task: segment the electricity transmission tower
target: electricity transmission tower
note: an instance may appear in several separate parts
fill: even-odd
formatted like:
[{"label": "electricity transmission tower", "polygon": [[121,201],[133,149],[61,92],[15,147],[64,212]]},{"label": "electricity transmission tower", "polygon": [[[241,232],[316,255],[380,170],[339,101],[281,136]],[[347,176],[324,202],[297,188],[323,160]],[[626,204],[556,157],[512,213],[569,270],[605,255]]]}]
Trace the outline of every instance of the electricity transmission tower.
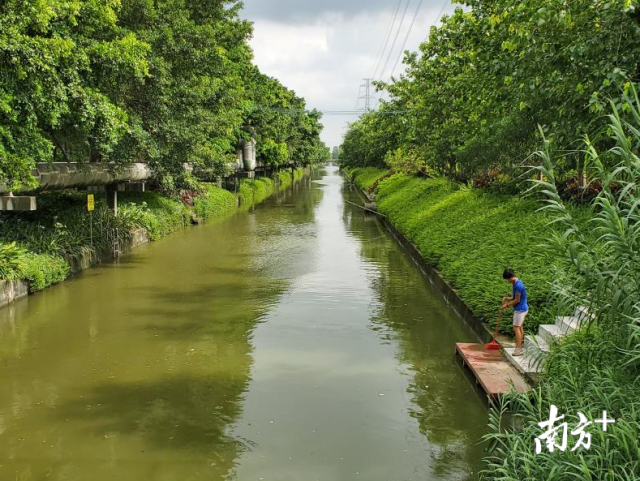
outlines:
[{"label": "electricity transmission tower", "polygon": [[364,78],[364,82],[361,86],[361,92],[364,88],[364,95],[358,98],[360,100],[364,100],[365,102],[364,112],[371,112],[371,90],[373,78]]}]

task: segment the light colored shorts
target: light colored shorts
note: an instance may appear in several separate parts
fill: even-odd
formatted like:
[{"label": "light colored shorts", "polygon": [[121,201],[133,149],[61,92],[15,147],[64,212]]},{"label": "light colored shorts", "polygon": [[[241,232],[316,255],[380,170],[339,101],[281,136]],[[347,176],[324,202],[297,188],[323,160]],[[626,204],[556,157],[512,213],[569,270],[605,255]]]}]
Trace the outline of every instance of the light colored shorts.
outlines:
[{"label": "light colored shorts", "polygon": [[513,326],[517,327],[521,327],[523,324],[528,313],[528,311],[514,311],[513,324]]}]

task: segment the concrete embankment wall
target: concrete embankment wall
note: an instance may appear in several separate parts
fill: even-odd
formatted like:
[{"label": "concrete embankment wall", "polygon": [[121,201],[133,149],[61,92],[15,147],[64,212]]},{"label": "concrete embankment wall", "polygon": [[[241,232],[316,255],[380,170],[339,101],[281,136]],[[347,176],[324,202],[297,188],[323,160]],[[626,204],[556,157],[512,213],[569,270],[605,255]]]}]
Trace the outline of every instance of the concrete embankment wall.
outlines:
[{"label": "concrete embankment wall", "polygon": [[29,291],[27,282],[19,280],[13,281],[0,280],[0,307],[4,306],[16,300],[28,295]]},{"label": "concrete embankment wall", "polygon": [[[0,280],[0,307],[3,307],[30,294],[28,281],[20,280],[8,281],[4,280]],[[75,274],[95,266],[103,262],[107,262],[114,259],[114,252],[104,252],[98,255],[86,253],[65,258],[70,266],[71,273]],[[130,241],[125,245],[120,246],[120,253],[125,253],[140,245],[149,242],[149,237],[147,233],[144,229],[138,229],[132,232]]]}]

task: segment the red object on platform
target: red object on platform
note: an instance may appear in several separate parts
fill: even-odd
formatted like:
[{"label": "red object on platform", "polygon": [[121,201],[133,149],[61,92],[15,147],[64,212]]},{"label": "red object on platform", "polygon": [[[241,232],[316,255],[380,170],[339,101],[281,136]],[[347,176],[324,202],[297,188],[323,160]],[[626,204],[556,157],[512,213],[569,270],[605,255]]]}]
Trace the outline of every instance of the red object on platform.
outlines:
[{"label": "red object on platform", "polygon": [[491,351],[500,350],[501,346],[500,345],[496,340],[499,328],[502,315],[504,309],[501,309],[500,312],[497,323],[492,342],[485,345],[485,349]]}]

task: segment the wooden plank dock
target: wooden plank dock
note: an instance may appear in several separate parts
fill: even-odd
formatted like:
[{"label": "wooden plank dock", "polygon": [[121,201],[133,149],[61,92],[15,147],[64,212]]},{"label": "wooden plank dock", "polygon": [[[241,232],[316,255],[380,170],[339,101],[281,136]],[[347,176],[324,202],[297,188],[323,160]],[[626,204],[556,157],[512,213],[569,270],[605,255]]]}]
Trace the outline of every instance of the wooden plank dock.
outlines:
[{"label": "wooden plank dock", "polygon": [[522,375],[506,360],[501,351],[492,351],[486,350],[484,344],[466,343],[456,343],[456,352],[461,358],[464,365],[468,366],[475,377],[477,382],[488,395],[490,399],[498,399],[500,395],[513,389],[519,392],[528,392],[531,388]]}]

